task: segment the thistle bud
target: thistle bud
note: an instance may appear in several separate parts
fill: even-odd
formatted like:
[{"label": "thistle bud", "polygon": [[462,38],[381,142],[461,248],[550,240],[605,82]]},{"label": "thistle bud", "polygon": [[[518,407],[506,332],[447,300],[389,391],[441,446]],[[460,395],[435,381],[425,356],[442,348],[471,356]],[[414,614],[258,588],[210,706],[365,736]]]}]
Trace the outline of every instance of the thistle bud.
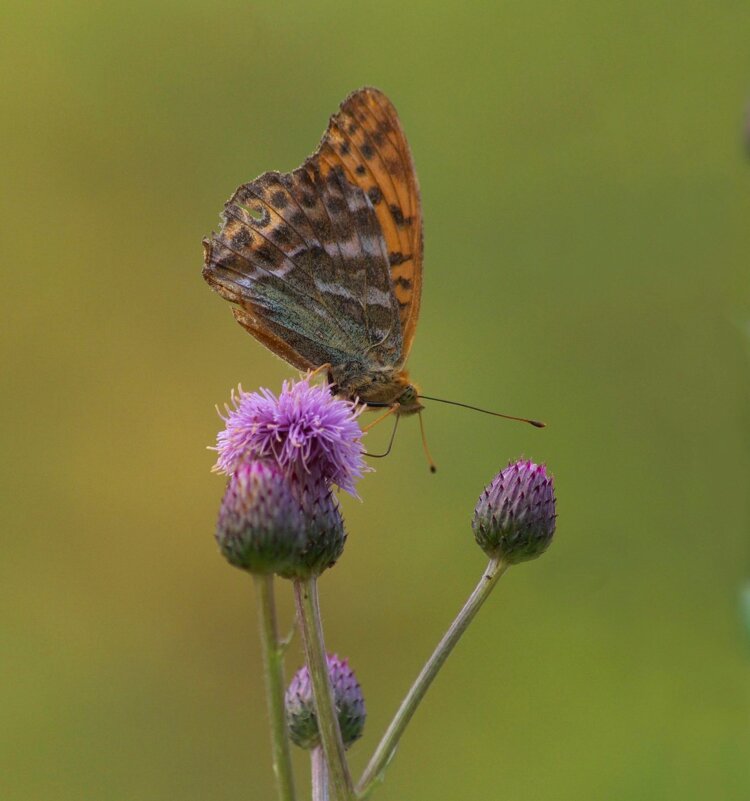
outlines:
[{"label": "thistle bud", "polygon": [[[336,654],[327,656],[328,669],[333,690],[334,702],[344,745],[347,748],[362,736],[366,715],[363,694],[354,674],[346,659],[339,659]],[[320,743],[318,726],[313,697],[312,683],[307,666],[302,666],[294,676],[286,692],[285,699],[286,715],[291,739],[298,746],[308,750],[317,747]]]},{"label": "thistle bud", "polygon": [[541,555],[548,547],[554,534],[556,517],[553,478],[547,474],[545,466],[528,461],[519,461],[510,464],[495,477],[482,493],[477,503],[472,524],[476,541],[489,557],[500,559],[509,565],[533,559]]},{"label": "thistle bud", "polygon": [[343,551],[346,535],[343,521],[338,504],[326,481],[319,477],[309,477],[304,484],[294,483],[293,487],[301,509],[305,531],[304,543],[301,552],[289,571],[280,573],[286,577],[298,577],[302,578],[312,575],[318,576],[337,561]]},{"label": "thistle bud", "polygon": [[306,541],[304,520],[300,504],[295,498],[290,483],[278,466],[269,461],[253,461],[240,464],[230,477],[220,508],[216,532],[216,539],[223,555],[233,565],[253,573],[283,573],[291,569],[298,562]]}]

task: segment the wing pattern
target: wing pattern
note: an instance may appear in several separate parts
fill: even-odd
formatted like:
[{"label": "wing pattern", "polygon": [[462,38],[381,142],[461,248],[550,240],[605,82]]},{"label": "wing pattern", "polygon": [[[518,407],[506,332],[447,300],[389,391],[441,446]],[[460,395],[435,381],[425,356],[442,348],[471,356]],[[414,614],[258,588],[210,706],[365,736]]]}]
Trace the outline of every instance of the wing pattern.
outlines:
[{"label": "wing pattern", "polygon": [[409,147],[394,106],[380,90],[366,87],[351,94],[342,104],[338,113],[332,117],[313,160],[319,160],[323,173],[337,165],[343,168],[347,179],[364,190],[373,204],[388,251],[393,290],[397,299],[404,344],[401,365],[405,361],[413,339],[418,318],[421,296],[423,245],[422,219],[419,187]]},{"label": "wing pattern", "polygon": [[421,216],[418,190],[409,152],[392,104],[377,89],[362,89],[350,96],[332,119],[317,151],[299,169],[287,174],[270,172],[239,188],[225,205],[220,232],[204,242],[205,256],[204,277],[215,290],[238,307],[232,310],[238,322],[272,351],[300,369],[356,361],[399,368],[405,360],[417,321],[421,285]]}]

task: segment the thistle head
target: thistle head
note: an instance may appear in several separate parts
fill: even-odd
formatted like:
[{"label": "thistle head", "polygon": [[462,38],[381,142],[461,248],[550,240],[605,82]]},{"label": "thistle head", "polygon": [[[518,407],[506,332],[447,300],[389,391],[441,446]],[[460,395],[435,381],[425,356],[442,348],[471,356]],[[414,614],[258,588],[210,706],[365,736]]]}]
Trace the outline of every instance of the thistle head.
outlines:
[{"label": "thistle head", "polygon": [[318,576],[325,570],[334,565],[342,553],[346,539],[346,533],[342,516],[336,499],[324,479],[319,476],[312,476],[309,480],[292,485],[292,489],[297,499],[302,516],[304,528],[304,545],[291,570],[280,574],[286,577],[298,577],[302,578],[312,575]]},{"label": "thistle head", "polygon": [[500,559],[509,565],[536,558],[544,552],[551,542],[555,530],[556,508],[553,480],[543,465],[538,465],[530,461],[518,461],[510,464],[498,474],[482,493],[476,505],[472,525],[476,541],[489,557]]},{"label": "thistle head", "polygon": [[301,507],[292,490],[290,483],[280,468],[271,461],[242,462],[229,478],[220,508],[216,531],[216,540],[223,555],[233,565],[253,573],[282,573],[294,568],[299,561],[306,542],[306,525]]},{"label": "thistle head", "polygon": [[250,393],[241,390],[232,393],[231,406],[226,406],[225,427],[218,435],[216,449],[219,455],[214,469],[227,474],[234,472],[239,464],[250,459],[272,459],[289,475],[301,481],[318,479],[356,496],[355,483],[367,469],[363,459],[362,434],[356,421],[361,409],[351,402],[332,396],[326,387],[313,384],[306,378],[299,381],[285,381],[278,396],[266,389]]},{"label": "thistle head", "polygon": [[241,463],[229,479],[220,509],[215,537],[222,553],[231,564],[253,573],[274,573],[287,578],[316,576],[335,563],[342,553],[346,537],[343,520],[337,502],[324,480],[318,478],[300,484],[291,479],[271,460],[262,460]]},{"label": "thistle head", "polygon": [[[362,691],[354,673],[345,659],[339,659],[336,654],[327,656],[327,664],[332,687],[335,707],[344,745],[348,748],[362,735],[366,717],[366,713]],[[310,749],[317,747],[320,743],[318,725],[313,696],[312,683],[307,665],[297,671],[290,683],[285,695],[286,716],[292,741],[301,748]]]}]

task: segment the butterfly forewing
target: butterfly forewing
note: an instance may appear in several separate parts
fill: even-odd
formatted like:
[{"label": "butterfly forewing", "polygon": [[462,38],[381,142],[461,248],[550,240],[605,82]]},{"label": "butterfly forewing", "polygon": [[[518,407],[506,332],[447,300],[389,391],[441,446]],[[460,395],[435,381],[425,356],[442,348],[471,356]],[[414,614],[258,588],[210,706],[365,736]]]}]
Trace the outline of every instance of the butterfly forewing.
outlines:
[{"label": "butterfly forewing", "polygon": [[373,204],[388,252],[393,291],[398,302],[403,341],[402,364],[405,360],[412,342],[419,313],[422,277],[422,222],[419,189],[410,151],[394,107],[383,93],[373,88],[365,88],[351,94],[342,104],[339,112],[332,117],[319,149],[311,159],[319,162],[324,173],[335,165],[341,165],[347,179],[364,190]]}]

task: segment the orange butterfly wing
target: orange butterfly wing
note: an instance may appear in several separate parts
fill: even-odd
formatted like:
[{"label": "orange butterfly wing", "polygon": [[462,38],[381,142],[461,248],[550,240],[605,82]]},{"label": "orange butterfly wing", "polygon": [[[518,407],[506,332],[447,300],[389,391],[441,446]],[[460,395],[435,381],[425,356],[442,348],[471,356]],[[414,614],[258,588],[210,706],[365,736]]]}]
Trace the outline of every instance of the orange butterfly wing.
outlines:
[{"label": "orange butterfly wing", "polygon": [[367,193],[373,206],[388,250],[393,291],[398,302],[403,341],[403,349],[399,366],[405,363],[412,343],[418,318],[421,298],[423,247],[422,219],[419,187],[409,147],[394,106],[382,92],[374,88],[366,87],[354,92],[342,103],[339,112],[333,116],[316,152],[308,161],[315,163],[325,177],[335,166],[341,166],[347,179]]}]

